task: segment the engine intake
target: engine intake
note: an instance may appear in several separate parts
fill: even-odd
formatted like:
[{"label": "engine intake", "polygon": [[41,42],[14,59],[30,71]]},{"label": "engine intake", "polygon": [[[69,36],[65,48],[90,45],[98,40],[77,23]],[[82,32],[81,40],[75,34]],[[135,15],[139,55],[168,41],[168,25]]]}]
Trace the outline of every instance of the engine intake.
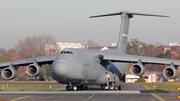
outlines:
[{"label": "engine intake", "polygon": [[26,73],[30,76],[36,76],[40,75],[41,71],[41,69],[39,65],[38,66],[37,62],[33,62],[35,63],[28,65],[27,70],[26,68]]},{"label": "engine intake", "polygon": [[11,64],[10,66],[4,69],[3,69],[2,73],[2,77],[7,80],[9,80],[13,79],[17,76],[17,72]]},{"label": "engine intake", "polygon": [[131,68],[131,72],[134,76],[135,75],[139,76],[144,74],[145,73],[145,69],[142,63],[139,61],[139,62],[132,65]]},{"label": "engine intake", "polygon": [[177,74],[178,74],[176,69],[172,63],[170,66],[165,68],[163,71],[163,76],[168,79],[172,79],[177,78]]}]

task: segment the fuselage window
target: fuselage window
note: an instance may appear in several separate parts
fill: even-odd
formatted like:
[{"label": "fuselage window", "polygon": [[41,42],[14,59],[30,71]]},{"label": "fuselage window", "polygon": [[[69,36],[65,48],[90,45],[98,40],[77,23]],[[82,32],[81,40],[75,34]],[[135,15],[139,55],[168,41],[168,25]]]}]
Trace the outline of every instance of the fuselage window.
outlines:
[{"label": "fuselage window", "polygon": [[63,51],[61,51],[61,54],[63,54]]},{"label": "fuselage window", "polygon": [[70,54],[70,51],[67,51],[67,54]]},{"label": "fuselage window", "polygon": [[72,50],[71,53],[72,54],[73,54]]},{"label": "fuselage window", "polygon": [[64,54],[66,54],[66,51],[64,51]]}]

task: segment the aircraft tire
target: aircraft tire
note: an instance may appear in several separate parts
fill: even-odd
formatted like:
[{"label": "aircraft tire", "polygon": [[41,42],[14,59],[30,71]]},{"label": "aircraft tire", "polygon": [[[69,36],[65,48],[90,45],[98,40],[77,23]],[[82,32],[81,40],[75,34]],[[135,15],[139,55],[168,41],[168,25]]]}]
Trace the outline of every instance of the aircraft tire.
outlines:
[{"label": "aircraft tire", "polygon": [[87,88],[87,85],[81,85],[80,88],[80,90],[87,90],[88,86]]},{"label": "aircraft tire", "polygon": [[88,87],[87,86],[87,85],[84,85],[85,89],[86,91]]},{"label": "aircraft tire", "polygon": [[78,87],[76,86],[74,86],[72,87],[73,91],[77,91],[78,89]]},{"label": "aircraft tire", "polygon": [[71,90],[71,87],[70,86],[66,86],[66,90],[69,91]]},{"label": "aircraft tire", "polygon": [[84,86],[82,84],[80,87],[80,90],[84,90]]},{"label": "aircraft tire", "polygon": [[122,88],[120,84],[119,86],[119,90],[122,90]]},{"label": "aircraft tire", "polygon": [[105,90],[105,85],[101,85],[101,90]]},{"label": "aircraft tire", "polygon": [[117,90],[118,89],[117,85],[114,85],[114,90]]},{"label": "aircraft tire", "polygon": [[80,90],[80,88],[81,87],[77,86],[77,90]]}]

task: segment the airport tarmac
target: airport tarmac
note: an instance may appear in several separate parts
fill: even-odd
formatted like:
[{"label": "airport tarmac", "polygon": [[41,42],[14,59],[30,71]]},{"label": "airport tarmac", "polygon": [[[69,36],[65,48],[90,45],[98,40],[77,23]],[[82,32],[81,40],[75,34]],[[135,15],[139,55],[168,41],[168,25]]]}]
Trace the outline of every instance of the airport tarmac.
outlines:
[{"label": "airport tarmac", "polygon": [[[180,98],[177,98],[180,96],[180,92],[176,92],[160,91],[161,90],[155,91],[156,90],[150,91],[146,90],[143,85],[139,84],[129,84],[123,83],[122,85],[121,83],[123,91],[122,89],[121,91],[117,90],[118,91],[111,90],[107,90],[101,91],[99,87],[95,85],[89,86],[88,91],[66,91],[65,88],[60,89],[52,91],[1,91],[0,94],[0,99],[5,98],[9,100],[10,101],[73,101],[103,101],[127,101],[175,101],[180,100]],[[63,87],[66,85],[59,84],[62,85]]]},{"label": "airport tarmac", "polygon": [[[132,91],[128,91],[128,92],[132,92],[131,93],[127,93],[127,91],[124,92],[122,90],[120,94],[118,90],[118,92],[110,93],[114,91],[104,91],[107,93],[97,92],[95,91],[90,93],[86,93],[83,91],[79,91],[79,93],[74,92],[76,93],[69,91],[71,92],[62,93],[62,91],[54,93],[56,91],[49,91],[45,93],[40,92],[38,93],[27,92],[23,93],[13,92],[13,94],[11,93],[8,94],[7,92],[5,93],[0,93],[0,98],[5,98],[10,101],[73,101],[71,100],[76,101],[175,101],[180,100],[178,97],[180,94],[170,93],[141,93]],[[89,92],[88,90],[87,92]]]}]

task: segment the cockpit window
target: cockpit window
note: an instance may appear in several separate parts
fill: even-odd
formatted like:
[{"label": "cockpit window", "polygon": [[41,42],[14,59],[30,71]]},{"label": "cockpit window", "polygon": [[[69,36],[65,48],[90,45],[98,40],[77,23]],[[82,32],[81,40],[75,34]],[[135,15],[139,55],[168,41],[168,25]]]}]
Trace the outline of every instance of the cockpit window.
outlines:
[{"label": "cockpit window", "polygon": [[73,54],[73,52],[71,51],[61,51],[60,55],[61,54]]}]

